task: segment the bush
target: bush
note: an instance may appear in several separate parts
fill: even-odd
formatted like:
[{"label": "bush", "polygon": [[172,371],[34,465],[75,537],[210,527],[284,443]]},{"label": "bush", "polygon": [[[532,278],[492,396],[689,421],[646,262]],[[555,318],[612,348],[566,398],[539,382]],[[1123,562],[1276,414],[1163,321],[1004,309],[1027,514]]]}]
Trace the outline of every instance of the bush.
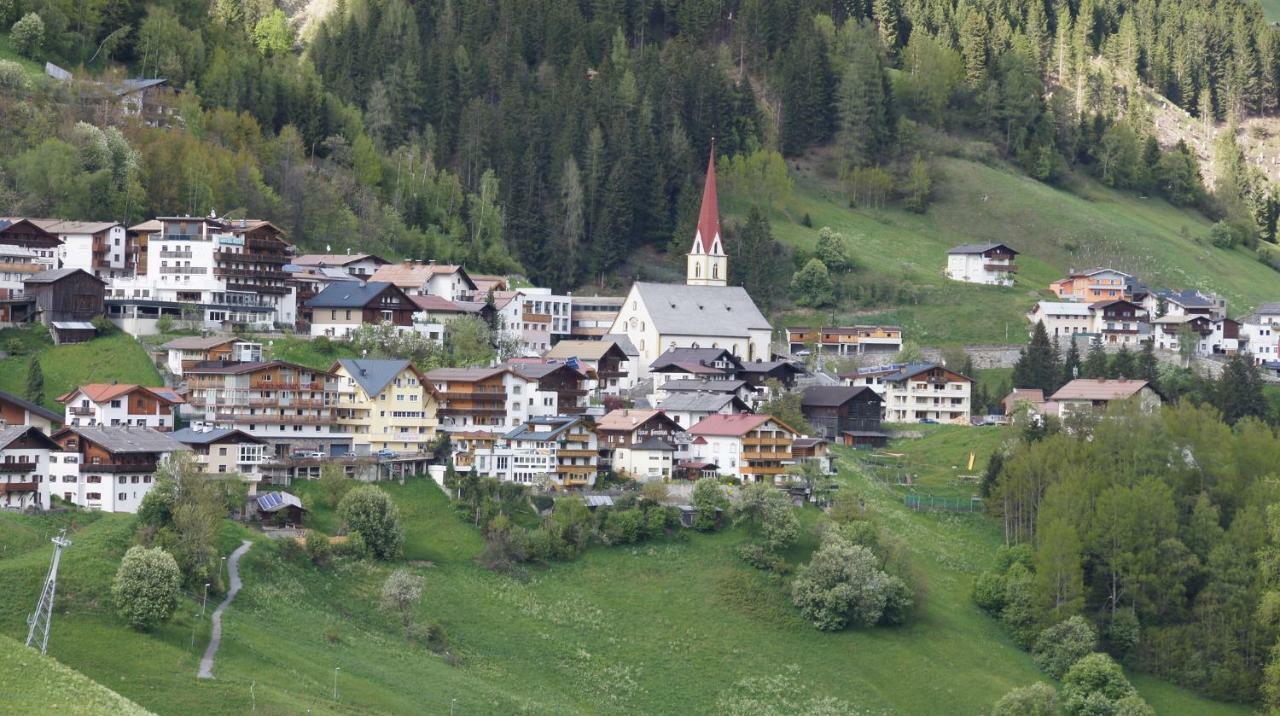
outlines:
[{"label": "bush", "polygon": [[381,604],[384,609],[399,613],[407,637],[411,636],[410,628],[412,624],[413,611],[421,597],[424,581],[422,577],[400,568],[390,574],[383,585]]},{"label": "bush", "polygon": [[334,550],[335,555],[341,557],[357,559],[365,559],[369,554],[368,548],[363,537],[359,532],[347,534],[343,541],[337,544]]},{"label": "bush", "polygon": [[1058,702],[1056,690],[1050,685],[1043,682],[1037,682],[1028,686],[1016,688],[1004,695],[995,705],[990,716],[1055,716],[1059,713],[1058,708]]},{"label": "bush", "polygon": [[327,536],[315,530],[311,530],[307,532],[305,540],[305,551],[315,565],[322,567],[326,566],[332,558],[333,550],[329,540]]},{"label": "bush", "polygon": [[738,547],[737,552],[739,557],[752,566],[758,569],[772,572],[782,575],[790,574],[791,566],[783,559],[759,544],[753,543],[744,543]]},{"label": "bush", "polygon": [[320,504],[331,508],[338,506],[349,491],[356,485],[355,481],[347,476],[344,468],[340,465],[330,464],[323,467],[317,485],[318,494]]},{"label": "bush", "polygon": [[1019,562],[1011,568],[1005,578],[1005,604],[1001,611],[1001,619],[1009,628],[1015,638],[1025,647],[1030,645],[1038,635],[1040,627],[1036,605],[1034,575]]},{"label": "bush", "polygon": [[1005,606],[1005,581],[1003,576],[992,571],[988,571],[980,574],[974,584],[972,596],[976,604],[985,611],[998,616]]},{"label": "bush", "polygon": [[333,355],[335,348],[332,341],[327,336],[318,336],[311,339],[311,344],[314,351],[319,354],[325,356]]},{"label": "bush", "polygon": [[413,624],[409,631],[409,639],[419,643],[436,653],[441,653],[447,650],[448,642],[444,627],[437,622],[431,622],[427,624]]},{"label": "bush", "polygon": [[1115,654],[1122,659],[1138,645],[1140,639],[1141,627],[1135,611],[1131,608],[1122,608],[1117,610],[1107,626],[1106,637],[1110,652]]},{"label": "bush", "polygon": [[176,561],[173,556],[159,548],[149,548],[134,546],[127,551],[119,567],[112,585],[112,594],[119,614],[135,629],[144,630],[168,619],[175,609],[181,581],[181,575]]},{"label": "bush", "polygon": [[1075,616],[1043,630],[1036,640],[1032,652],[1033,659],[1039,668],[1056,680],[1060,680],[1071,665],[1097,648],[1097,635],[1092,626],[1082,616]]},{"label": "bush", "polygon": [[305,547],[295,539],[284,539],[277,542],[279,549],[279,554],[282,559],[288,562],[299,563],[308,558]]},{"label": "bush", "polygon": [[[1068,669],[1063,679],[1063,706],[1066,713],[1072,716],[1080,716],[1096,714],[1113,714],[1118,703],[1132,696],[1136,696],[1136,692],[1125,676],[1119,665],[1107,654],[1093,653],[1080,659]],[[1133,709],[1134,703],[1130,701],[1127,706]]]},{"label": "bush", "polygon": [[705,477],[698,480],[695,484],[692,492],[691,503],[695,511],[694,522],[694,528],[703,531],[712,531],[718,527],[720,520],[720,513],[729,507],[728,500],[720,486],[719,481],[713,477]]},{"label": "bush", "polygon": [[910,607],[906,586],[900,580],[885,573],[877,556],[866,547],[854,545],[835,532],[824,535],[823,543],[810,562],[800,570],[792,585],[792,600],[805,617],[821,630],[839,630],[850,624],[857,626],[869,626],[880,623],[891,598],[895,599],[894,618],[898,617]]},{"label": "bush", "polygon": [[606,513],[602,533],[605,543],[609,545],[630,544],[641,540],[641,530],[645,514],[640,509],[614,510]]},{"label": "bush", "polygon": [[22,66],[18,63],[6,60],[0,60],[0,89],[13,90],[28,90],[31,86],[31,82]]},{"label": "bush", "polygon": [[387,493],[373,485],[362,485],[349,491],[339,504],[338,513],[350,532],[356,532],[361,535],[371,554],[379,560],[391,560],[399,557],[403,551],[404,533],[399,510]]},{"label": "bush", "polygon": [[12,25],[10,32],[10,40],[16,52],[25,57],[36,60],[40,55],[45,41],[45,25],[40,15],[34,12],[29,12]]}]

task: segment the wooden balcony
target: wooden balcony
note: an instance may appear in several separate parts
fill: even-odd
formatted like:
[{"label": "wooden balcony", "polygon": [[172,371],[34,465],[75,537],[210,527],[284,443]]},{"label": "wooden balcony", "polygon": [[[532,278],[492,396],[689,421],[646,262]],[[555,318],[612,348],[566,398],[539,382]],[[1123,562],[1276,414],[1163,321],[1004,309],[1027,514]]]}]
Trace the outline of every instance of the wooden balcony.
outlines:
[{"label": "wooden balcony", "polygon": [[273,425],[277,424],[284,425],[326,425],[334,422],[332,416],[301,415],[258,414],[236,413],[218,413],[215,417],[216,421],[239,423]]},{"label": "wooden balcony", "polygon": [[598,451],[587,449],[563,449],[558,449],[556,453],[558,457],[567,458],[590,458],[598,456]]},{"label": "wooden balcony", "polygon": [[984,269],[991,272],[1009,272],[1011,273],[1019,271],[1019,267],[1014,264],[1008,264],[997,263],[993,264],[984,264]]},{"label": "wooden balcony", "polygon": [[294,380],[271,381],[253,380],[250,383],[250,389],[254,390],[297,391],[324,391],[324,383],[319,381],[305,382],[301,382]]},{"label": "wooden balcony", "polygon": [[26,481],[28,482],[7,482],[9,483],[0,482],[0,492],[13,493],[33,493],[37,492],[38,487],[35,482]]},{"label": "wooden balcony", "polygon": [[744,451],[741,455],[743,459],[752,460],[790,460],[793,454],[789,451],[769,452],[765,451]]},{"label": "wooden balcony", "polygon": [[742,473],[750,475],[776,475],[785,474],[788,469],[784,466],[762,466],[748,465],[741,468]]},{"label": "wooden balcony", "polygon": [[155,460],[147,461],[123,463],[81,464],[81,474],[108,473],[153,473],[158,466]]},{"label": "wooden balcony", "polygon": [[544,313],[537,313],[526,311],[522,313],[522,320],[524,321],[538,323],[548,323],[552,322],[552,315]]},{"label": "wooden balcony", "polygon": [[38,467],[39,463],[35,462],[21,461],[5,461],[0,463],[0,474],[16,474],[34,472]]},{"label": "wooden balcony", "polygon": [[790,446],[793,440],[789,438],[747,437],[743,439],[744,446]]}]

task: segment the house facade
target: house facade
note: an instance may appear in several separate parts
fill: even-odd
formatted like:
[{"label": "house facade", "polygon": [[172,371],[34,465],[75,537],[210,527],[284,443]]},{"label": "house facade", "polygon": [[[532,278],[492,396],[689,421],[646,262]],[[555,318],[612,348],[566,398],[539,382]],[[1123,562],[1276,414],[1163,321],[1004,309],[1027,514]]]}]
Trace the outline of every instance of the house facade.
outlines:
[{"label": "house facade", "polygon": [[1087,379],[1081,378],[1069,382],[1051,396],[1050,401],[1058,406],[1058,414],[1060,418],[1066,419],[1074,415],[1101,415],[1114,401],[1136,400],[1143,412],[1149,412],[1158,408],[1163,401],[1161,397],[1146,381],[1127,379]]},{"label": "house facade", "polygon": [[937,364],[926,364],[909,365],[882,377],[885,421],[897,423],[909,423],[932,422],[958,424],[969,424],[972,379]]},{"label": "house facade", "polygon": [[780,481],[794,461],[791,450],[794,439],[799,436],[795,430],[769,415],[743,414],[739,415],[718,415],[709,417],[688,429],[691,439],[689,450],[692,462],[716,465],[719,474],[738,478],[747,482],[764,482],[772,484]]},{"label": "house facade", "polygon": [[50,475],[50,455],[61,450],[60,446],[46,435],[40,428],[27,425],[16,425],[8,427],[0,427],[0,509],[9,510],[42,509],[49,504],[41,489]]},{"label": "house facade", "polygon": [[1133,300],[1132,288],[1135,280],[1133,276],[1110,268],[1095,268],[1084,271],[1073,271],[1065,278],[1052,282],[1049,288],[1060,301],[1090,303],[1117,300]]},{"label": "house facade", "polygon": [[162,431],[174,430],[176,408],[182,401],[169,389],[153,389],[131,384],[88,384],[56,398],[65,406],[64,426],[129,426],[146,427]]},{"label": "house facade", "polygon": [[204,473],[211,475],[236,475],[249,486],[249,496],[256,495],[258,485],[262,478],[261,466],[268,458],[269,447],[266,441],[235,429],[202,427],[198,428],[185,428],[171,433],[170,437],[192,450],[196,461]]},{"label": "house facade", "polygon": [[540,484],[561,489],[582,489],[594,485],[599,466],[598,441],[590,423],[586,418],[565,416],[540,416],[523,423],[502,436],[491,451],[478,453],[474,459],[474,467],[479,474],[508,482],[523,484]]},{"label": "house facade", "polygon": [[306,306],[311,312],[310,334],[314,337],[322,336],[340,338],[345,338],[363,325],[375,326],[389,324],[401,330],[412,330],[414,326],[413,317],[418,308],[401,289],[387,282],[371,281],[366,283],[356,283],[344,282],[331,284],[307,302]]},{"label": "house facade", "polygon": [[836,439],[848,431],[880,432],[884,400],[878,393],[868,386],[810,386],[803,391],[801,399],[801,412],[813,428],[817,437]]},{"label": "house facade", "polygon": [[261,343],[243,340],[228,336],[218,336],[202,337],[192,336],[179,338],[166,343],[160,348],[165,351],[165,366],[169,372],[176,376],[182,377],[186,369],[203,363],[216,362],[257,362],[262,360],[263,347]]},{"label": "house facade", "polygon": [[1013,286],[1015,272],[1019,269],[1014,262],[1018,252],[1004,244],[994,243],[968,244],[955,247],[948,251],[947,264],[944,275],[951,280],[988,285],[1005,286]]},{"label": "house facade", "polygon": [[451,301],[467,300],[476,290],[476,285],[461,266],[440,264],[430,261],[405,260],[399,263],[393,263],[379,266],[370,277],[371,281],[392,283],[409,295],[430,295],[439,296]]},{"label": "house facade", "polygon": [[854,355],[895,353],[901,350],[903,340],[902,329],[896,326],[862,326],[822,328],[786,328],[788,348],[792,354],[801,354],[812,346],[817,353],[843,356]]},{"label": "house facade", "polygon": [[429,371],[426,375],[443,402],[438,411],[440,428],[448,432],[485,430],[504,433],[522,424],[529,416],[528,398],[533,397],[528,395],[528,381],[504,366],[493,368],[442,368]]},{"label": "house facade", "polygon": [[81,269],[55,269],[32,275],[24,280],[24,294],[32,299],[35,319],[49,328],[55,343],[72,343],[90,340],[97,334],[91,320],[104,315],[105,284],[102,280]]},{"label": "house facade", "polygon": [[168,435],[145,427],[67,427],[55,433],[52,438],[59,446],[59,452],[50,454],[49,476],[41,488],[43,505],[51,505],[54,496],[83,508],[112,512],[136,513],[144,496],[154,487],[156,470],[174,453],[189,449]]},{"label": "house facade", "polygon": [[335,422],[351,435],[353,450],[357,455],[366,455],[388,450],[400,453],[429,453],[437,433],[440,402],[435,388],[425,375],[408,360],[341,359],[329,369],[336,378]]},{"label": "house facade", "polygon": [[20,426],[32,426],[40,429],[47,435],[53,433],[53,426],[62,422],[63,416],[48,410],[23,398],[0,390],[0,428]]},{"label": "house facade", "polygon": [[670,478],[675,452],[688,442],[688,436],[683,428],[661,410],[618,409],[608,413],[597,421],[595,429],[605,465],[618,474],[641,481]]}]

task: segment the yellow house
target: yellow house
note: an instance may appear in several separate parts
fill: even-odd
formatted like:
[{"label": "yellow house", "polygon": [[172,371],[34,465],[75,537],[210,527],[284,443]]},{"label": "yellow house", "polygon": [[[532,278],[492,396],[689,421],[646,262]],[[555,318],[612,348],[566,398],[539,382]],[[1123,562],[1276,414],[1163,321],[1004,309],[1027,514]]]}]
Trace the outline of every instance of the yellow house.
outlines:
[{"label": "yellow house", "polygon": [[437,434],[439,401],[436,390],[420,371],[407,360],[341,359],[331,369],[338,379],[336,402],[333,406],[335,426],[351,435],[355,454],[370,454],[389,449],[398,453],[415,453],[428,451]]}]

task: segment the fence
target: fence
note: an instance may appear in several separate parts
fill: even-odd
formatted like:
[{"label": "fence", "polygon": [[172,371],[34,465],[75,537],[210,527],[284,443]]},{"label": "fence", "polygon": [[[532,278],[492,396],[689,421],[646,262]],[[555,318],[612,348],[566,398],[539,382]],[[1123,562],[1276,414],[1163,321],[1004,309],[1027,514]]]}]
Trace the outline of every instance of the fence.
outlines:
[{"label": "fence", "polygon": [[974,512],[983,512],[983,505],[981,499],[976,497],[969,498],[957,497],[940,497],[929,495],[909,494],[904,497],[904,505],[910,509],[921,511]]}]

